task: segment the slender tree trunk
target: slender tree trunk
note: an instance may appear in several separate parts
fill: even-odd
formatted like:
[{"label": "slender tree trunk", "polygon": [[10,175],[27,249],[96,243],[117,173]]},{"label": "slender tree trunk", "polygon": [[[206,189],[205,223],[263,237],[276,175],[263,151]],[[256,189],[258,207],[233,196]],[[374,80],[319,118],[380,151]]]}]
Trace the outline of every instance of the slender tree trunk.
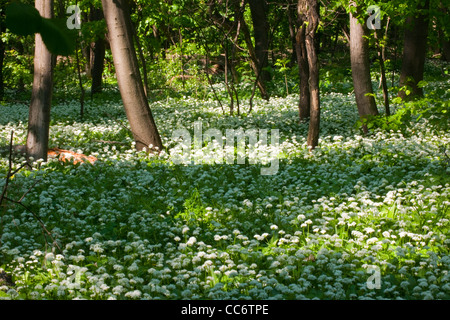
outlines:
[{"label": "slender tree trunk", "polygon": [[250,58],[250,64],[255,73],[256,79],[256,84],[261,94],[262,98],[267,100],[269,99],[269,95],[267,90],[265,81],[262,79],[261,75],[262,69],[259,68],[259,64],[254,45],[253,44],[248,26],[242,14],[240,16],[240,25],[243,36],[247,46]]},{"label": "slender tree trunk", "polygon": [[84,106],[85,90],[83,84],[81,73],[81,66],[78,51],[78,44],[76,48],[76,54],[75,52],[76,58],[76,63],[78,78],[78,82],[80,89],[80,119],[83,120],[84,114]]},{"label": "slender tree trunk", "polygon": [[307,24],[305,34],[306,36],[305,41],[308,60],[309,76],[310,108],[310,118],[307,142],[308,147],[312,149],[316,148],[318,146],[320,126],[320,103],[319,80],[319,69],[318,58],[316,48],[316,33],[319,23],[319,19],[318,0],[299,0],[299,6],[298,4],[299,13],[304,13],[306,8]]},{"label": "slender tree trunk", "polygon": [[[47,162],[48,143],[49,137],[50,114],[53,86],[52,54],[47,49],[40,35],[41,34],[35,34],[34,76],[31,100],[29,111],[28,133],[26,146],[27,148],[27,156],[35,158],[33,160],[42,159]],[[36,0],[35,6],[43,18],[52,18],[54,0]]]},{"label": "slender tree trunk", "polygon": [[104,62],[106,49],[105,46],[105,39],[97,39],[94,44],[94,59],[91,71],[92,80],[91,89],[91,94],[93,94],[101,92],[103,87],[103,78]]},{"label": "slender tree trunk", "polygon": [[[384,53],[384,45],[380,45],[380,40],[378,39],[377,30],[374,30],[374,34],[377,47],[378,55],[380,66],[381,79],[381,83],[383,91],[384,104],[385,108],[385,112],[386,116],[390,116],[389,94],[388,91],[386,75],[385,68],[385,61],[383,51]],[[386,28],[386,35],[387,33],[387,26]]]},{"label": "slender tree trunk", "polygon": [[302,25],[298,28],[296,36],[296,53],[299,72],[299,85],[300,89],[299,106],[299,115],[300,121],[310,117],[310,101],[309,78],[309,70],[307,53],[306,46],[306,26],[302,20]]},{"label": "slender tree trunk", "polygon": [[418,83],[423,80],[424,66],[426,56],[429,20],[429,14],[428,12],[430,1],[426,0],[423,5],[419,5],[417,9],[421,11],[418,15],[408,17],[405,22],[404,41],[402,67],[400,77],[400,88],[406,85],[412,88],[411,93],[408,97],[403,89],[399,92],[399,96],[406,100],[414,97],[423,95],[423,89],[417,86]]},{"label": "slender tree trunk", "polygon": [[[93,61],[91,71],[92,80],[91,89],[91,95],[98,93],[102,91],[103,81],[103,76],[105,53],[106,48],[104,36],[99,36],[95,41],[93,45]],[[91,7],[91,21],[97,21],[102,19],[103,15],[102,10]]]},{"label": "slender tree trunk", "polygon": [[[439,39],[441,46],[440,45],[441,53],[441,59],[444,61],[450,62],[450,34],[449,36],[447,32],[447,38],[444,31],[444,27],[440,25],[439,32]],[[447,16],[450,12],[449,8],[444,5],[444,1],[440,1],[439,8],[442,13]]]},{"label": "slender tree trunk", "polygon": [[[370,66],[368,40],[365,37],[367,32],[367,28],[365,24],[363,25],[359,23],[357,18],[350,13],[350,50],[352,74],[353,80],[355,97],[358,110],[360,117],[363,118],[369,115],[377,115],[378,112],[373,94],[370,72]],[[366,127],[363,128],[366,132]]]},{"label": "slender tree trunk", "polygon": [[450,62],[450,40],[443,40],[442,47],[441,52],[442,50],[442,60],[449,62]]},{"label": "slender tree trunk", "polygon": [[[300,121],[310,117],[310,103],[309,80],[309,73],[308,60],[306,46],[306,12],[302,12],[307,8],[299,7],[298,4],[291,3],[288,9],[289,27],[293,44],[295,59],[298,65],[299,79],[299,117]],[[297,19],[297,26],[294,22],[294,15]]]},{"label": "slender tree trunk", "polygon": [[[2,100],[4,95],[4,82],[3,71],[5,52],[5,46],[4,42],[0,39],[0,100]],[[0,30],[0,35],[3,31]]]},{"label": "slender tree trunk", "polygon": [[144,90],[140,74],[135,50],[133,42],[133,34],[131,28],[131,19],[127,0],[102,0],[103,10],[107,24],[109,33],[111,49],[113,56],[117,79],[124,106],[136,144],[136,150],[149,149],[150,144],[154,148],[162,149],[162,142],[151,112]]},{"label": "slender tree trunk", "polygon": [[294,20],[297,15],[296,12],[297,6],[290,0],[288,4],[286,12],[288,19],[288,23],[289,33],[291,40],[292,52],[290,61],[288,65],[290,69],[291,68],[293,67],[295,63],[298,63],[297,58],[296,39],[296,35],[298,27],[295,23]]},{"label": "slender tree trunk", "polygon": [[[3,72],[5,53],[6,47],[4,42],[0,38],[0,100],[3,100],[4,94],[4,79]],[[1,21],[5,21],[5,8],[6,4],[2,3],[0,7],[0,17]],[[0,35],[2,35],[6,28],[4,23],[0,23]]]},{"label": "slender tree trunk", "polygon": [[269,72],[265,69],[268,65],[269,36],[269,25],[267,19],[267,4],[266,0],[248,0],[249,5],[251,13],[254,32],[253,33],[255,41],[255,54],[257,63],[257,67],[260,72],[260,77],[261,81],[265,82],[270,81],[270,76]]}]

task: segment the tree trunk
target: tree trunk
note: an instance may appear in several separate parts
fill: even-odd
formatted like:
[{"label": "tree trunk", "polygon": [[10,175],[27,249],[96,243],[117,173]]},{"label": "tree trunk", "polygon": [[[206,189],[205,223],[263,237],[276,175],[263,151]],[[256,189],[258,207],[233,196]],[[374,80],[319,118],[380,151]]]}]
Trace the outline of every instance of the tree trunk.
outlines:
[{"label": "tree trunk", "polygon": [[[4,42],[0,39],[0,100],[3,100],[4,94],[4,82],[3,71],[5,52],[5,46]],[[2,29],[1,31],[0,29],[0,34],[3,33]]]},{"label": "tree trunk", "polygon": [[[304,12],[298,12],[298,5],[290,2],[288,10],[289,29],[293,46],[293,61],[297,61],[299,76],[299,106],[298,104],[299,112],[299,117],[300,121],[310,117],[310,104],[309,79],[309,70],[307,56],[305,39],[306,35],[306,26],[304,23],[306,18]],[[298,25],[294,24],[295,15],[297,18]]]},{"label": "tree trunk", "polygon": [[[4,79],[3,72],[5,53],[6,47],[4,42],[0,38],[0,100],[3,100],[4,94]],[[5,21],[5,10],[6,4],[1,3],[3,4],[0,7],[0,17],[1,21]],[[4,23],[0,23],[0,35],[2,35],[6,28]]]},{"label": "tree trunk", "polygon": [[[352,74],[353,80],[355,97],[359,115],[363,118],[369,115],[377,115],[378,112],[374,97],[370,73],[370,66],[368,40],[365,38],[367,30],[367,26],[359,23],[357,18],[350,13],[350,50]],[[354,1],[351,5],[355,5]],[[366,131],[365,126],[364,129]]]},{"label": "tree trunk", "polygon": [[299,8],[299,12],[305,12],[300,10],[306,8],[307,18],[308,25],[307,25],[305,34],[306,36],[305,40],[308,59],[309,75],[310,108],[310,120],[307,141],[307,145],[312,149],[318,146],[320,123],[320,105],[319,82],[319,67],[316,46],[316,33],[319,23],[319,19],[318,0],[299,0]]},{"label": "tree trunk", "polygon": [[[385,68],[385,61],[383,51],[384,53],[384,44],[382,48],[377,34],[377,30],[374,30],[374,34],[378,53],[379,64],[380,64],[381,83],[383,91],[384,104],[385,108],[385,112],[386,116],[390,116],[389,94],[388,90],[387,83]],[[387,28],[386,26],[385,38],[386,40],[387,34]]]},{"label": "tree trunk", "polygon": [[[102,80],[103,75],[105,54],[105,39],[100,35],[95,41],[93,45],[93,61],[91,71],[92,80],[91,91],[91,95],[102,91],[103,79]],[[91,7],[91,13],[90,20],[95,21],[102,20],[103,16],[102,10]]]},{"label": "tree trunk", "polygon": [[104,68],[105,50],[105,39],[97,39],[94,44],[94,59],[91,72],[92,79],[91,90],[91,94],[98,93],[102,91],[103,83],[103,72]]},{"label": "tree trunk", "polygon": [[442,54],[442,60],[449,62],[450,62],[450,40],[443,40],[442,49],[441,48]]},{"label": "tree trunk", "polygon": [[253,33],[255,41],[255,52],[257,67],[260,73],[260,77],[261,81],[265,82],[270,81],[270,73],[265,69],[268,65],[269,36],[269,27],[267,19],[267,4],[266,0],[248,0],[250,8],[252,18],[253,28]]},{"label": "tree trunk", "polygon": [[417,7],[418,11],[422,11],[418,15],[408,17],[405,23],[403,57],[399,86],[402,87],[406,85],[412,88],[411,93],[408,97],[403,89],[399,92],[399,96],[404,99],[409,99],[418,96],[423,96],[423,90],[416,85],[423,80],[424,66],[426,56],[428,32],[429,16],[428,10],[429,8],[429,0],[426,0],[424,4]]},{"label": "tree trunk", "polygon": [[[262,98],[268,100],[269,96],[264,79],[263,79],[261,74],[262,70],[259,67],[258,59],[256,53],[255,48],[252,41],[250,32],[247,24],[242,14],[240,14],[240,25],[243,36],[246,43],[250,58],[250,64],[255,73],[256,78],[255,82],[261,94]],[[240,10],[239,8],[236,10]]]},{"label": "tree trunk", "polygon": [[136,150],[148,149],[150,145],[154,148],[162,149],[162,142],[151,112],[148,102],[146,98],[140,74],[135,50],[133,42],[133,35],[131,27],[131,19],[127,0],[102,0],[103,10],[108,27],[111,49],[115,66],[117,79],[122,99],[126,113],[136,144]]},{"label": "tree trunk", "polygon": [[[27,149],[27,157],[33,157],[35,160],[42,159],[47,162],[47,156],[49,135],[50,115],[53,87],[53,78],[52,55],[47,49],[42,39],[40,34],[35,34],[34,76],[31,100],[29,111],[29,117],[27,141],[26,145]],[[35,6],[43,18],[52,18],[54,0],[36,0]]]},{"label": "tree trunk", "polygon": [[304,20],[302,20],[302,25],[298,28],[296,36],[296,42],[295,46],[298,66],[299,72],[299,83],[300,90],[299,105],[299,115],[300,121],[310,117],[310,101],[309,78],[309,70],[307,53],[306,46],[306,25],[304,24]]}]

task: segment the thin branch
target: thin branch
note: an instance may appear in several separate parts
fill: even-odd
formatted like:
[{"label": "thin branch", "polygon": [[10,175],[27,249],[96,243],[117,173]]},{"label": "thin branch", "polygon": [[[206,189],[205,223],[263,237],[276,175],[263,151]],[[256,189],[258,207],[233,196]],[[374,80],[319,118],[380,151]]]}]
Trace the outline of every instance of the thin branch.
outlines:
[{"label": "thin branch", "polygon": [[23,194],[19,200],[10,199],[6,196],[9,185],[11,178],[15,174],[27,164],[27,163],[21,166],[17,169],[13,171],[13,163],[12,159],[13,151],[13,141],[14,131],[11,131],[10,143],[9,150],[9,157],[8,172],[5,179],[5,184],[2,191],[0,198],[0,207],[4,200],[17,204],[21,206],[26,210],[31,213],[38,222],[42,230],[44,237],[46,245],[48,244],[47,237],[49,237],[52,241],[53,245],[54,245],[61,251],[61,249],[53,237],[51,232],[47,229],[42,219],[35,213],[29,208],[25,205],[22,202],[25,197],[34,187],[40,180],[36,180],[30,188]]}]

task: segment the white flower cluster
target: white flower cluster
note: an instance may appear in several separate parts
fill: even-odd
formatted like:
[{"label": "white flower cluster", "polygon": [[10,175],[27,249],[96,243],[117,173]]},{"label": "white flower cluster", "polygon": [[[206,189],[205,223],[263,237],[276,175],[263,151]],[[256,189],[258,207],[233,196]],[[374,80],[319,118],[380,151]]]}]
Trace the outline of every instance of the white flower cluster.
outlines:
[{"label": "white flower cluster", "polygon": [[[439,146],[450,144],[450,133],[429,130],[426,118],[410,126],[406,133],[379,131],[364,137],[353,127],[356,115],[352,95],[328,93],[323,96],[323,111],[320,147],[310,153],[306,146],[307,123],[297,124],[296,95],[264,101],[255,99],[254,112],[245,118],[225,116],[214,101],[199,101],[192,98],[154,102],[151,106],[168,152],[155,157],[133,150],[132,137],[116,120],[104,118],[105,113],[127,123],[119,102],[105,101],[102,106],[87,104],[85,122],[75,122],[78,103],[72,102],[54,106],[55,116],[51,131],[51,145],[74,148],[100,158],[95,165],[59,165],[54,162],[43,163],[39,170],[15,174],[8,197],[19,197],[39,180],[22,201],[40,217],[52,234],[56,245],[44,242],[41,229],[33,214],[20,206],[6,205],[2,210],[0,237],[0,256],[5,272],[13,275],[16,287],[0,287],[10,299],[207,299],[450,299],[449,213],[450,183]],[[224,132],[228,128],[278,128],[280,132],[280,166],[277,175],[261,177],[258,165],[236,165],[204,163],[196,165],[175,165],[169,161],[171,131],[181,125],[190,128],[200,117],[211,126]],[[26,134],[26,105],[0,106],[0,137],[4,140],[14,128],[16,141],[23,141]],[[381,274],[381,289],[368,288],[368,266],[377,266]],[[0,173],[7,173],[7,157],[0,159]],[[121,144],[102,143],[98,140],[117,141]]]}]

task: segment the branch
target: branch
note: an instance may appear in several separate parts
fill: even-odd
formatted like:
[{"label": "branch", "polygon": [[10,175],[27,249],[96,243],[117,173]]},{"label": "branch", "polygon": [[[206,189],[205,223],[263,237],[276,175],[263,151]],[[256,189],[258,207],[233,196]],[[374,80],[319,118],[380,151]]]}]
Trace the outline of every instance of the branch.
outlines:
[{"label": "branch", "polygon": [[5,184],[2,191],[0,198],[0,207],[4,200],[17,204],[21,206],[26,210],[31,213],[38,222],[42,230],[46,244],[48,244],[47,239],[47,235],[51,239],[53,244],[62,252],[61,248],[59,246],[53,237],[51,232],[47,229],[42,219],[35,213],[29,208],[22,203],[22,202],[25,197],[35,186],[41,180],[36,180],[30,188],[23,194],[19,200],[15,200],[11,199],[6,196],[9,184],[12,176],[13,176],[20,170],[29,163],[24,163],[17,169],[13,171],[13,164],[12,160],[13,148],[13,139],[14,131],[11,131],[10,143],[9,150],[9,159],[8,172],[5,179]]}]

